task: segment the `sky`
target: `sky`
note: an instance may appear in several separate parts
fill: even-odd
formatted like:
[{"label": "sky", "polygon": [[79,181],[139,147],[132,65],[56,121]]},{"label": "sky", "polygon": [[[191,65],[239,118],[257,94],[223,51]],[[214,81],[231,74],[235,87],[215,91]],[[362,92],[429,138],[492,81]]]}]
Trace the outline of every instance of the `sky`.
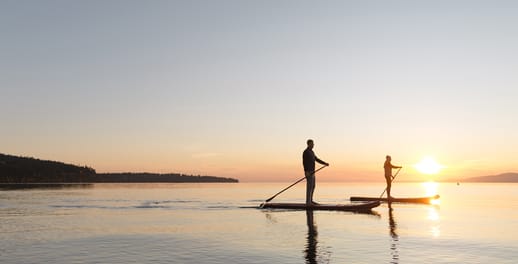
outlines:
[{"label": "sky", "polygon": [[[315,140],[315,154],[331,165],[317,174],[317,181],[383,181],[383,163],[387,154],[392,156],[392,164],[403,165],[398,180],[436,180],[498,174],[518,171],[518,121],[518,29],[518,1],[284,1],[130,1],[21,1],[1,0],[0,5],[0,153],[40,158],[93,167],[98,172],[170,172],[238,178],[242,181],[294,181],[303,177],[302,154],[308,138]],[[425,157],[431,157],[444,167],[437,175],[424,175],[413,166]]]}]

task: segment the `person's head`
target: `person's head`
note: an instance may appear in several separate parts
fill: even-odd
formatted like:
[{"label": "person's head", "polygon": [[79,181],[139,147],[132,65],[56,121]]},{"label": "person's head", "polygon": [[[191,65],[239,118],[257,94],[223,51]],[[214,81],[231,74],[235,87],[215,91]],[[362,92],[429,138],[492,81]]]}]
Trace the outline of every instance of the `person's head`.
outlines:
[{"label": "person's head", "polygon": [[312,149],[314,145],[314,143],[312,139],[308,139],[307,142],[307,144],[308,148]]},{"label": "person's head", "polygon": [[387,155],[386,158],[386,160],[390,161],[391,160],[391,156],[389,155]]}]

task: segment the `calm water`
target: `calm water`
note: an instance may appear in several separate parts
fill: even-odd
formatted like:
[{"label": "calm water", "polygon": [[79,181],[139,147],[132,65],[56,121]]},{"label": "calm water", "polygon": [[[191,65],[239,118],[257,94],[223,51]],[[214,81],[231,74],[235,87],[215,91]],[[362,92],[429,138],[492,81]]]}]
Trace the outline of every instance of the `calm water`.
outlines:
[{"label": "calm water", "polygon": [[[394,204],[391,211],[386,204],[374,209],[372,214],[356,214],[347,212],[271,210],[248,208],[259,204],[291,183],[274,184],[240,183],[236,184],[142,184],[96,185],[91,188],[0,191],[0,263],[266,263],[515,263],[518,256],[518,184],[450,184],[424,185],[416,183],[397,183],[393,190],[394,196],[420,196],[436,191],[441,195],[440,205]],[[317,183],[315,198],[321,202],[348,203],[348,197],[362,195],[379,196],[385,187],[381,184],[349,183]],[[304,182],[273,199],[273,201],[304,201]]]}]

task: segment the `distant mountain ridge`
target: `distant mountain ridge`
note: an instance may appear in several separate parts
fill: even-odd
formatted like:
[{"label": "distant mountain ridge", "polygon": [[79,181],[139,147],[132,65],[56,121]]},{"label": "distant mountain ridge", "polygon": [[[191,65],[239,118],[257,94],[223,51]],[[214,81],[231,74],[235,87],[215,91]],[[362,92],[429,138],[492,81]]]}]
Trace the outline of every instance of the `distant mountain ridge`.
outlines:
[{"label": "distant mountain ridge", "polygon": [[471,177],[464,180],[462,181],[467,182],[518,182],[518,173],[508,172],[509,173],[504,173],[496,175],[487,176]]},{"label": "distant mountain ridge", "polygon": [[155,173],[129,173],[98,173],[92,168],[85,166],[78,166],[56,161],[42,160],[30,157],[22,157],[4,154],[0,153],[0,183],[18,184],[35,183],[144,183],[151,182],[155,183],[164,182],[238,182],[237,179],[212,176],[192,175],[187,175],[176,173],[161,174]]}]

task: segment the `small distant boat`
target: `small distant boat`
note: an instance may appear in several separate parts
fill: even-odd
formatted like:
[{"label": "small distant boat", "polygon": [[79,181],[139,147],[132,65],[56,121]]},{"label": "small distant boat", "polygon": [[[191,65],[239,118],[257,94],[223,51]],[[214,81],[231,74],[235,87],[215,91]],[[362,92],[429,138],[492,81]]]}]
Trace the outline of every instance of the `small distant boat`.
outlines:
[{"label": "small distant boat", "polygon": [[[428,204],[432,203],[432,200],[435,200],[440,198],[439,194],[434,196],[424,197],[418,197],[400,198],[394,197],[390,199],[390,202],[401,203],[421,203]],[[353,197],[355,196],[351,197],[350,198],[351,201],[371,201],[388,202],[389,200],[388,198],[374,197]]]},{"label": "small distant boat", "polygon": [[260,208],[288,209],[309,210],[327,210],[344,211],[359,212],[363,212],[370,211],[371,209],[380,205],[380,201],[369,201],[371,202],[362,203],[340,204],[314,204],[309,206],[304,203],[267,203],[261,204]]}]

